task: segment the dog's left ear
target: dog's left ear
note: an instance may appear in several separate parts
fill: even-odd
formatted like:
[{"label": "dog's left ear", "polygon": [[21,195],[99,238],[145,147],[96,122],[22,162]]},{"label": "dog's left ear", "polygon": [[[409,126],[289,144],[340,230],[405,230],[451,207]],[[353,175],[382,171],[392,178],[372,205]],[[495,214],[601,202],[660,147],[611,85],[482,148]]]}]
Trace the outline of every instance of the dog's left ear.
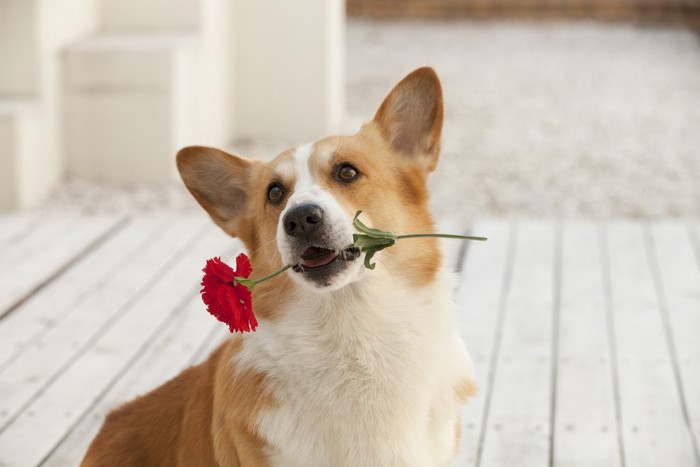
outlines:
[{"label": "dog's left ear", "polygon": [[443,108],[442,91],[439,79],[433,69],[429,67],[423,67],[415,70],[398,83],[385,99],[374,116],[374,121],[379,127],[383,135],[395,151],[417,159],[421,162],[427,171],[435,170],[439,156],[441,132],[443,120]]}]

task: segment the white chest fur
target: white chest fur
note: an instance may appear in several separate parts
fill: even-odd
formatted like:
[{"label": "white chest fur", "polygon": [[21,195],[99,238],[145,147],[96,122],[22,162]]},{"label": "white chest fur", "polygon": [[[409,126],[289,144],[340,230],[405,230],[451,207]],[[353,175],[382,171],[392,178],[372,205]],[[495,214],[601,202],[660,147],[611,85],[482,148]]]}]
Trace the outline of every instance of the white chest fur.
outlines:
[{"label": "white chest fur", "polygon": [[253,368],[266,374],[278,401],[277,408],[261,413],[258,421],[259,432],[275,449],[271,456],[275,465],[288,467],[341,466],[433,466],[450,465],[455,452],[455,431],[460,405],[455,391],[460,380],[471,379],[471,362],[458,335],[452,302],[451,278],[444,274],[435,283],[417,290],[398,286],[392,278],[377,277],[372,282],[352,285],[330,296],[309,294],[286,306],[284,317],[274,323],[262,322],[257,333],[247,335],[236,365],[240,369]]}]

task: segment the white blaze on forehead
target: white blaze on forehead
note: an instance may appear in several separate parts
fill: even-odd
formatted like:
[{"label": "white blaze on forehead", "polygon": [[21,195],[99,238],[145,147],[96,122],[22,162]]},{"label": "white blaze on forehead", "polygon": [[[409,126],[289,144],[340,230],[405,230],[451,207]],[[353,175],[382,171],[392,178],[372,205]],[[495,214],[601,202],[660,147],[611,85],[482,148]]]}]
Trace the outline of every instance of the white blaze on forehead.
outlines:
[{"label": "white blaze on forehead", "polygon": [[330,155],[325,157],[321,154],[314,152],[314,144],[307,144],[296,148],[293,154],[293,160],[295,176],[295,182],[292,195],[289,200],[288,207],[292,207],[307,202],[312,201],[320,204],[323,197],[330,196],[317,182],[313,172],[318,173],[318,169],[322,170]]},{"label": "white blaze on forehead", "polygon": [[295,192],[300,192],[311,188],[314,184],[313,178],[310,167],[310,162],[313,146],[312,144],[307,144],[297,148],[294,153],[296,177]]}]

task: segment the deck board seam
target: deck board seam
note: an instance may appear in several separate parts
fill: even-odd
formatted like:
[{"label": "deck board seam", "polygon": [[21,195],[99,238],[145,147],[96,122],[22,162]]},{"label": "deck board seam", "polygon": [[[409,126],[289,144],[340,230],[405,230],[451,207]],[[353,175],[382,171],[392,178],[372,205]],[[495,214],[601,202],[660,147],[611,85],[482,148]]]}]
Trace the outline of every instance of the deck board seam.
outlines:
[{"label": "deck board seam", "polygon": [[[468,260],[469,246],[470,241],[462,241],[459,247],[457,258],[459,258],[455,267],[455,273],[459,276],[461,276],[464,270],[465,265]],[[464,235],[473,235],[473,226],[468,224],[464,230]]]},{"label": "deck board seam", "polygon": [[496,380],[496,376],[503,336],[507,311],[508,297],[512,280],[514,266],[514,262],[517,246],[518,223],[512,223],[509,229],[508,244],[504,270],[501,281],[501,292],[499,298],[496,329],[494,335],[494,341],[493,352],[489,361],[488,389],[484,401],[484,406],[475,462],[475,467],[481,467],[481,463],[489,417],[493,390]]},{"label": "deck board seam", "polygon": [[610,360],[610,366],[616,423],[616,431],[618,443],[618,453],[620,460],[620,467],[626,467],[626,459],[624,438],[623,431],[623,419],[621,401],[621,395],[619,375],[619,366],[617,348],[617,337],[615,328],[611,269],[610,265],[608,241],[607,240],[607,228],[603,225],[598,225],[598,251],[600,263],[600,270],[603,287],[606,322],[606,335]]},{"label": "deck board seam", "polygon": [[130,222],[130,218],[126,217],[120,217],[115,224],[79,251],[70,259],[61,266],[53,273],[27,291],[24,295],[19,298],[11,305],[4,310],[0,310],[0,321],[6,318],[30,299],[34,295],[40,291],[52,282],[58,279],[104,242],[126,226]]},{"label": "deck board seam", "polygon": [[563,237],[564,233],[562,224],[560,222],[555,225],[553,251],[553,262],[552,266],[553,280],[552,327],[551,359],[550,406],[549,466],[553,467],[555,459],[556,426],[557,406],[559,352],[560,348],[561,312],[562,281],[563,267]]},{"label": "deck board seam", "polygon": [[204,339],[200,345],[196,348],[188,362],[188,366],[191,366],[197,363],[204,355],[208,347],[210,342],[215,339],[220,330],[219,326],[213,325],[211,330],[207,333]]},{"label": "deck board seam", "polygon": [[26,237],[28,233],[37,228],[37,227],[45,218],[38,216],[28,222],[28,225],[22,227],[20,230],[4,240],[2,246],[4,248],[10,247],[17,242],[22,238]]},{"label": "deck board seam", "polygon": [[[0,374],[35,343],[53,327],[44,327],[31,336],[21,347],[17,348],[11,357],[0,363]],[[131,260],[129,254],[125,254],[123,259],[112,267],[108,273],[94,284],[96,286],[91,291],[98,291],[109,285],[109,281],[110,273],[114,273],[127,265]],[[90,291],[83,291],[82,293],[78,294],[73,302],[71,302],[70,308],[76,309],[84,298],[89,295]],[[135,253],[151,242],[152,237],[148,237],[145,241],[138,243],[133,249],[127,250],[131,253]],[[56,326],[70,315],[70,311],[61,314],[60,318],[56,319],[55,324]],[[153,235],[157,235],[161,230],[167,227],[167,219],[163,223]],[[131,222],[130,218],[119,230],[124,228]],[[52,281],[58,279],[56,276]],[[118,233],[118,230],[113,233]]]},{"label": "deck board seam", "polygon": [[700,243],[697,225],[693,223],[689,223],[687,227],[687,231],[691,245],[693,251],[696,259],[696,264],[700,270]]},{"label": "deck board seam", "polygon": [[689,412],[680,366],[673,328],[671,322],[670,312],[668,306],[665,289],[657,256],[654,238],[648,223],[645,223],[642,228],[645,250],[654,285],[654,289],[657,301],[657,309],[661,316],[663,327],[663,334],[669,356],[670,356],[675,385],[680,404],[684,423],[689,433],[695,459],[695,464],[700,466],[700,454],[697,439],[695,435],[691,418]]}]

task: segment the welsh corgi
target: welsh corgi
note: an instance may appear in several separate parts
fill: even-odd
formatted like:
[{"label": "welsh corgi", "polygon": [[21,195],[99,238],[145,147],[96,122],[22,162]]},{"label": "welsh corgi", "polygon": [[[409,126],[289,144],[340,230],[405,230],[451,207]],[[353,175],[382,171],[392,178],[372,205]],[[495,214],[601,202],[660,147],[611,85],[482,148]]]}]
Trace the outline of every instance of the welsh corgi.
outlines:
[{"label": "welsh corgi", "polygon": [[433,69],[425,67],[413,71],[393,88],[374,115],[354,136],[333,136],[283,152],[270,162],[259,162],[206,147],[187,147],[177,154],[177,165],[185,185],[218,226],[245,243],[257,278],[293,263],[295,267],[255,288],[252,305],[260,325],[255,333],[234,334],[203,363],[189,368],[167,383],[110,413],[83,460],[83,466],[237,466],[321,467],[453,466],[459,448],[461,407],[475,392],[471,361],[458,332],[451,274],[444,268],[438,241],[434,237],[406,240],[376,254],[376,270],[364,268],[361,251],[352,248],[352,218],[359,209],[366,224],[396,233],[434,232],[425,179],[438,162],[443,115],[442,88]]}]

